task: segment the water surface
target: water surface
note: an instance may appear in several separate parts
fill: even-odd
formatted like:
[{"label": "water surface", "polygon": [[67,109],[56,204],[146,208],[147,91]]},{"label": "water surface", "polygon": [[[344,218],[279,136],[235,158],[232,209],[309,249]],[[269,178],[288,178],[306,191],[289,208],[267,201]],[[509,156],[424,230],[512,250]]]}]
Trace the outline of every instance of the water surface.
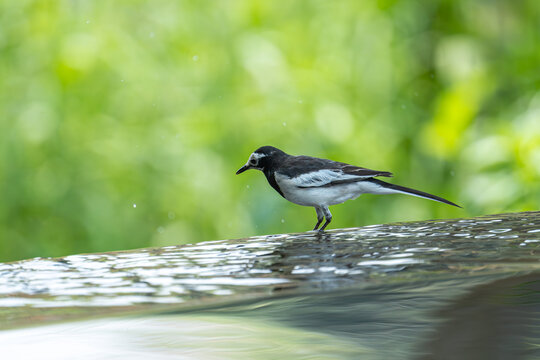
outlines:
[{"label": "water surface", "polygon": [[[295,355],[291,358],[368,359],[408,358],[429,359],[445,353],[446,358],[539,359],[540,319],[540,212],[530,212],[465,219],[391,224],[316,233],[288,234],[209,242],[192,245],[102,254],[74,255],[59,259],[36,259],[0,265],[0,325],[4,329],[98,316],[106,318],[0,332],[0,344],[29,358],[35,348],[43,354],[47,347],[56,347],[55,358],[74,355],[67,343],[91,347],[94,358],[105,358],[109,355],[164,359],[174,355],[184,358],[273,359],[285,353]],[[136,311],[137,316],[109,317]]]}]

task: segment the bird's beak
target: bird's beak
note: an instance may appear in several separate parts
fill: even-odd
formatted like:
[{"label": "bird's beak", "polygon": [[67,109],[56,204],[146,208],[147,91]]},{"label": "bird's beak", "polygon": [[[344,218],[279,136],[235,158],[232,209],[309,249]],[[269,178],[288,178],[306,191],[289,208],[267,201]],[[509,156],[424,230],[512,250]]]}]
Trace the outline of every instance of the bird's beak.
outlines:
[{"label": "bird's beak", "polygon": [[250,168],[247,164],[243,166],[236,172],[236,175],[240,174],[249,169]]}]

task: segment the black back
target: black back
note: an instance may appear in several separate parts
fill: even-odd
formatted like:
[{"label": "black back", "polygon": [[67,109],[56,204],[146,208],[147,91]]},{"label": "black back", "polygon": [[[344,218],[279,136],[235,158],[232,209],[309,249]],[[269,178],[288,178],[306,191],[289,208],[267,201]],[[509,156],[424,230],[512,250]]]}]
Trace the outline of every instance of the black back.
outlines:
[{"label": "black back", "polygon": [[392,176],[391,172],[372,170],[340,162],[307,156],[289,156],[281,165],[279,172],[291,177],[295,177],[305,173],[312,172],[324,169],[341,171],[346,174],[354,175],[362,177],[368,177],[383,176],[390,177]]}]

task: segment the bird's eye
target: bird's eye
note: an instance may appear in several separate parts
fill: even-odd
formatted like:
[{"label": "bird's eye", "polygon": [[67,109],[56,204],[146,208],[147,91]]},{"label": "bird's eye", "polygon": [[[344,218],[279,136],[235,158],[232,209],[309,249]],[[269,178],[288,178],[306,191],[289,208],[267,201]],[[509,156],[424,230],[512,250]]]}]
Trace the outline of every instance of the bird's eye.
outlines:
[{"label": "bird's eye", "polygon": [[249,164],[253,166],[256,166],[258,162],[257,159],[252,158],[252,159],[249,160]]}]

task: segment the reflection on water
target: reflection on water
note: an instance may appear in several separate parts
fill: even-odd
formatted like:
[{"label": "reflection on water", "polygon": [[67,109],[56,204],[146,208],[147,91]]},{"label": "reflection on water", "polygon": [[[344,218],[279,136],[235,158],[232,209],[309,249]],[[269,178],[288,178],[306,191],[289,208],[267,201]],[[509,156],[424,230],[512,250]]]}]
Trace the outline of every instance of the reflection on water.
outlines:
[{"label": "reflection on water", "polygon": [[[160,359],[172,354],[189,358],[272,359],[281,354],[294,354],[293,358],[316,358],[371,359],[406,358],[416,359],[445,358],[498,358],[527,359],[539,356],[540,320],[539,279],[540,213],[533,212],[466,219],[369,226],[365,228],[330,231],[322,235],[314,232],[202,243],[194,245],[114,253],[70,256],[60,259],[37,259],[0,265],[0,327],[9,328],[31,323],[107,314],[128,310],[167,311],[166,315],[89,321],[1,332],[0,343],[14,350],[34,351],[23,347],[28,338],[49,340],[31,347],[37,349],[67,343],[61,338],[68,336],[72,344],[97,344],[106,359],[107,352],[135,358],[153,356]],[[137,354],[130,353],[133,344],[137,344]],[[493,354],[504,354],[510,357],[498,357]]]},{"label": "reflection on water", "polygon": [[446,280],[381,284],[370,287],[273,298],[189,312],[170,312],[165,314],[78,322],[0,332],[0,342],[4,353],[18,354],[18,359],[47,359],[99,359],[121,358],[140,359],[327,359],[457,359],[540,359],[540,306],[539,291],[540,277],[539,273],[484,283],[488,277],[474,275],[467,284],[458,280]]},{"label": "reflection on water", "polygon": [[432,359],[434,354],[441,358],[450,352],[457,359],[540,359],[540,274],[536,273],[529,275],[509,278],[478,286],[464,296],[460,297],[438,311],[434,316],[444,320],[429,337],[427,343],[421,344],[427,354],[422,359]]}]

